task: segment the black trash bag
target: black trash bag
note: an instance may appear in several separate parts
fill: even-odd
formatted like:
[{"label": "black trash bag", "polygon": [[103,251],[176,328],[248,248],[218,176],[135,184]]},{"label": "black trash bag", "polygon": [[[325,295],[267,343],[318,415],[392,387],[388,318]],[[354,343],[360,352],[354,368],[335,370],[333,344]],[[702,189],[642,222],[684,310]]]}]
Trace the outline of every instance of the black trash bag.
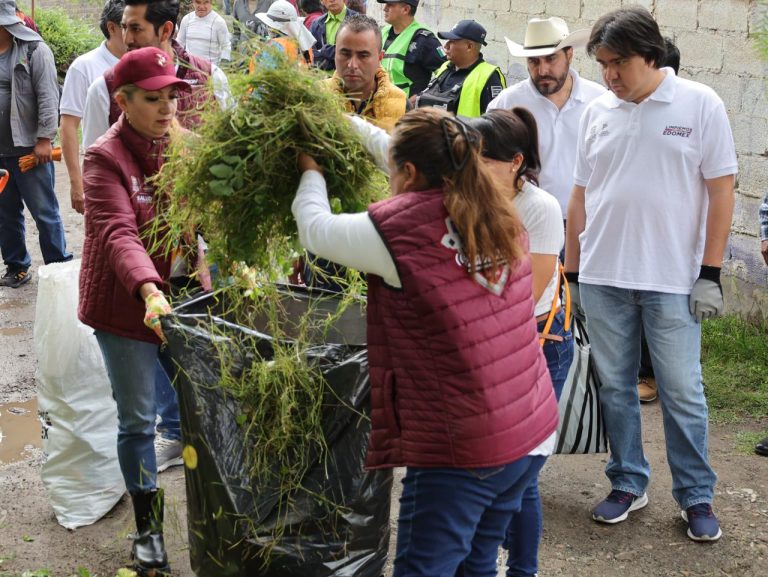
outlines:
[{"label": "black trash bag", "polygon": [[[242,327],[215,316],[222,308],[215,295],[200,296],[175,308],[174,312],[161,320],[168,341],[167,354],[180,369],[175,380],[181,413],[183,443],[196,449],[197,468],[185,469],[191,566],[197,577],[380,577],[384,571],[389,541],[391,470],[367,471],[363,469],[370,428],[370,402],[370,395],[364,317],[359,310],[346,312],[324,339],[339,342],[318,344],[307,355],[320,367],[330,389],[322,418],[324,435],[328,448],[325,460],[315,455],[302,484],[307,491],[296,491],[292,496],[288,518],[283,517],[284,533],[276,541],[271,530],[280,515],[285,515],[285,506],[268,487],[257,487],[248,475],[247,460],[249,443],[236,419],[241,413],[236,400],[219,386],[219,365],[214,339],[230,338],[236,344],[238,334],[256,335],[258,351],[239,351],[245,364],[258,357],[269,358],[271,337],[258,331],[259,327]],[[289,316],[306,311],[311,293],[293,286],[284,290]],[[261,554],[266,548],[272,548],[267,566]],[[323,499],[340,506],[330,511]],[[335,311],[335,301],[327,304]],[[209,330],[212,321],[217,330]]]}]

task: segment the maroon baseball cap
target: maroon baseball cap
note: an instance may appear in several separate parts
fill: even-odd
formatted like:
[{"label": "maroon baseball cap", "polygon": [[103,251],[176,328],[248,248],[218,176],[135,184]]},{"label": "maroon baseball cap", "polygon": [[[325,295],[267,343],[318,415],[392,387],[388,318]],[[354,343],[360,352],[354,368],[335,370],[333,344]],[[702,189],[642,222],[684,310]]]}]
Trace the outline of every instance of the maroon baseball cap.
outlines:
[{"label": "maroon baseball cap", "polygon": [[192,87],[185,81],[177,77],[173,60],[163,51],[154,47],[145,47],[126,52],[114,67],[114,81],[116,88],[128,84],[133,84],[144,90],[152,91],[159,90],[168,86],[175,85],[182,90],[188,90]]}]

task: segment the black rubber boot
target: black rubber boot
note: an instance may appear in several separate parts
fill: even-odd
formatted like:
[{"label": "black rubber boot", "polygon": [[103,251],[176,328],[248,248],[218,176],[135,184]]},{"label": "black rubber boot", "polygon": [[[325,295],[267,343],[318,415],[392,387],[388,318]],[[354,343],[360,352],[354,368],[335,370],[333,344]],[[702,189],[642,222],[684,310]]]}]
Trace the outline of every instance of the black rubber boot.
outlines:
[{"label": "black rubber boot", "polygon": [[140,577],[164,577],[170,574],[170,569],[164,544],[163,533],[164,497],[162,488],[150,492],[142,493],[135,493],[131,495],[134,508],[137,531],[132,548],[132,558],[135,564],[134,569]]}]

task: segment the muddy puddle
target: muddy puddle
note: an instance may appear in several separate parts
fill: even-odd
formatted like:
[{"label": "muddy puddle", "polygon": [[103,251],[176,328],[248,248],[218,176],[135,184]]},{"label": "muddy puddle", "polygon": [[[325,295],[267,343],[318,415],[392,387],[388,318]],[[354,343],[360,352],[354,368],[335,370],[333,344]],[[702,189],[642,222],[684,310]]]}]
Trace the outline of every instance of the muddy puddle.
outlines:
[{"label": "muddy puddle", "polygon": [[0,464],[6,464],[23,460],[29,457],[32,449],[41,446],[41,427],[37,415],[37,403],[36,398],[23,403],[0,404]]}]

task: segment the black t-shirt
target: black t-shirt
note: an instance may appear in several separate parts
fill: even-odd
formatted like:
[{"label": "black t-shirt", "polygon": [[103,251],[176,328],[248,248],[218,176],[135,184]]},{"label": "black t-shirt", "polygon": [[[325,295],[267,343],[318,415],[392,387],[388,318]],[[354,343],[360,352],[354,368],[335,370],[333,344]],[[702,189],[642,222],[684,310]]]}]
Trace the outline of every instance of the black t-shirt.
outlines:
[{"label": "black t-shirt", "polygon": [[[467,68],[457,70],[453,64],[449,64],[447,70],[436,81],[441,93],[446,92],[452,87],[459,83],[463,83],[467,77],[478,65],[484,61],[481,54],[479,58],[473,65]],[[488,105],[504,88],[499,70],[496,70],[489,78],[481,94],[480,105],[480,110],[483,114],[487,109]]]},{"label": "black t-shirt", "polygon": [[[406,77],[413,82],[410,91],[411,95],[417,94],[425,89],[431,79],[433,72],[439,68],[445,61],[446,57],[440,42],[432,32],[426,29],[420,29],[414,35],[405,57],[403,71]],[[386,51],[398,35],[394,33],[394,28],[390,28],[389,34],[384,40],[384,50]]]}]

